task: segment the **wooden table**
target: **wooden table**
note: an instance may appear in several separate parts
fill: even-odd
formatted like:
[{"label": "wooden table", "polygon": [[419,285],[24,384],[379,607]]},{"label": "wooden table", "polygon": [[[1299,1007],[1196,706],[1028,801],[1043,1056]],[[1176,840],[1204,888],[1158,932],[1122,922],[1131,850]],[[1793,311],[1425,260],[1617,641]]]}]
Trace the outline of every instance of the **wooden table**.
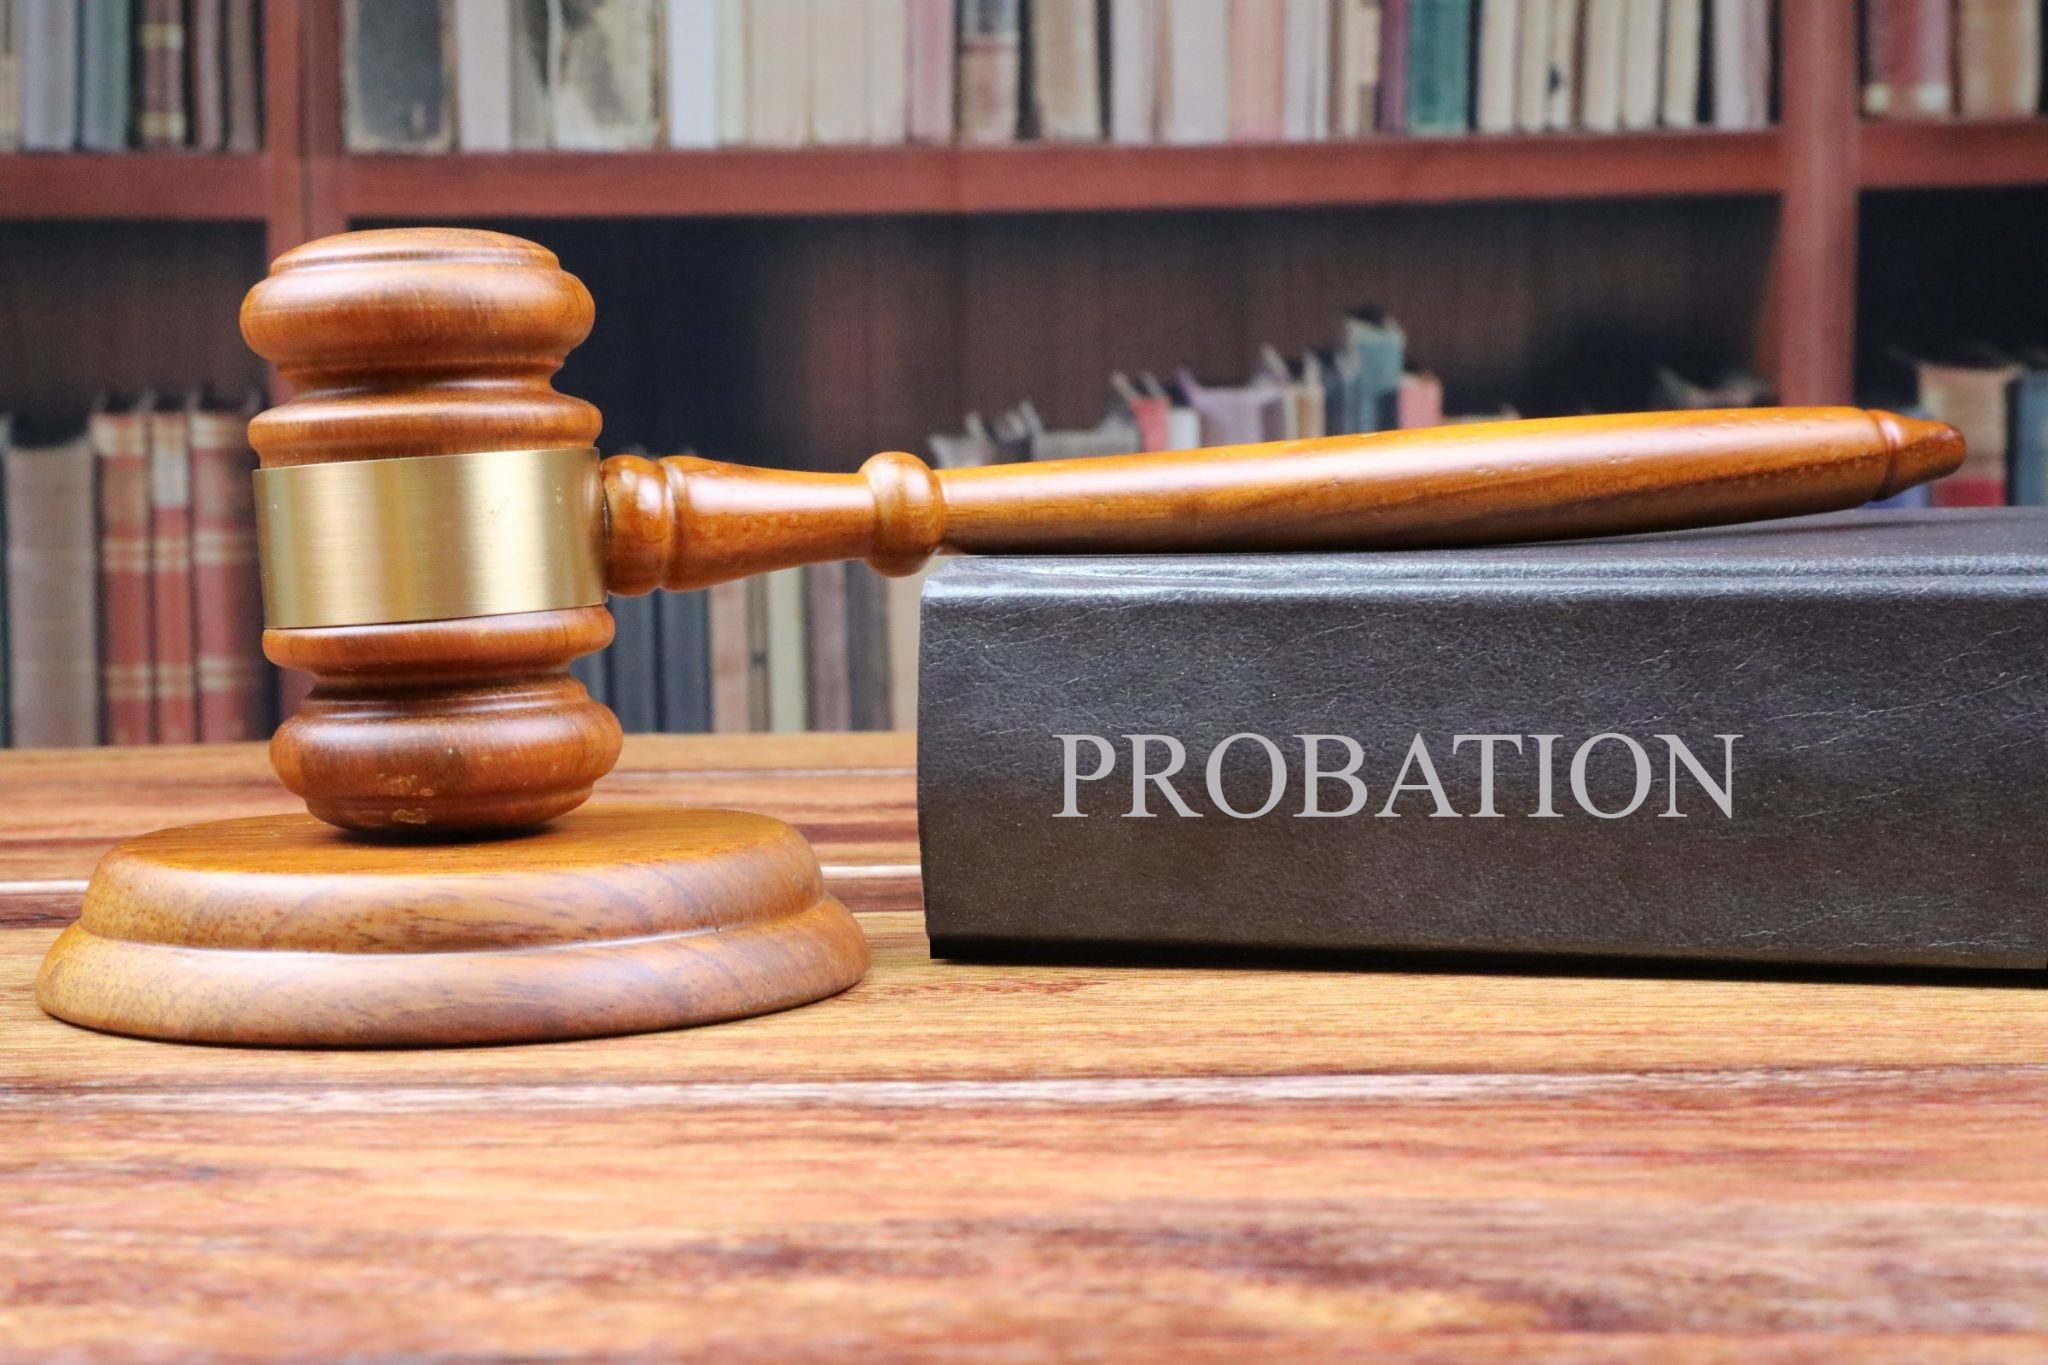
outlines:
[{"label": "wooden table", "polygon": [[720,1359],[1412,1355],[1458,1361],[1514,1357],[1989,1360],[2048,1357],[2048,993],[2015,985],[1391,973],[970,967],[930,962],[918,915],[911,744],[900,736],[632,740],[607,798],[743,805],[801,825],[876,947],[872,976],[846,997],[777,1016],[685,1033],[555,1046],[417,1053],[293,1053],[168,1046],[97,1036],[45,1019],[30,1000],[33,970],[110,842],[161,823],[288,809],[257,748],[0,755],[0,1355],[25,1361],[107,1355],[276,1359],[699,1354]]}]

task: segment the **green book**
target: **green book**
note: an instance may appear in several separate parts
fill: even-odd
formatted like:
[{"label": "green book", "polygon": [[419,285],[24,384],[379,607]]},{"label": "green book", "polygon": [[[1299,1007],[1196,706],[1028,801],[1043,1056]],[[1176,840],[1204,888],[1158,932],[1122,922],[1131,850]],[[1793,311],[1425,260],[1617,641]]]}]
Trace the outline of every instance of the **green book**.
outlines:
[{"label": "green book", "polygon": [[1471,91],[1473,0],[1410,0],[1409,14],[1407,132],[1412,135],[1464,134],[1471,126],[1470,95]]}]

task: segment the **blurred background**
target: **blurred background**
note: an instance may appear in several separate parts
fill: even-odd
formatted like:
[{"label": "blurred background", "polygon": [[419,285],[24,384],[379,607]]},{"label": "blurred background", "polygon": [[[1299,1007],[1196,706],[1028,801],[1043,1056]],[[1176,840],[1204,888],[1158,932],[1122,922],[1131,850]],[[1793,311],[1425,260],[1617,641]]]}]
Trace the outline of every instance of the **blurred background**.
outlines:
[{"label": "blurred background", "polygon": [[[1974,460],[1936,502],[2042,502],[2048,426],[2047,122],[2041,117],[2042,0],[502,0],[0,0],[0,459],[5,465],[5,735],[16,746],[260,738],[299,695],[260,659],[243,422],[276,388],[236,331],[238,300],[279,251],[351,227],[454,223],[508,230],[552,248],[597,298],[597,326],[557,381],[605,413],[604,448],[848,471],[877,449],[908,449],[951,465],[1314,435],[1477,418],[1789,401],[1914,407],[1964,426]],[[913,721],[916,583],[886,585],[861,568],[805,571],[679,599],[619,601],[620,642],[583,672],[633,730],[891,728]]]}]

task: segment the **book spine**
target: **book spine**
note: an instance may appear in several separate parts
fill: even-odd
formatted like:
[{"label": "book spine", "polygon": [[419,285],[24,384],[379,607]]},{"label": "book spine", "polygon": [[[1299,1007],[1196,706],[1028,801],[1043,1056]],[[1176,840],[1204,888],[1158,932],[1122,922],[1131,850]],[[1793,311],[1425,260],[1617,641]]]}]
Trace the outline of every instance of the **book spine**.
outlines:
[{"label": "book spine", "polygon": [[1771,0],[1715,0],[1713,32],[1713,125],[1724,130],[1740,130],[1766,127],[1769,121],[1770,28]]},{"label": "book spine", "polygon": [[245,414],[201,409],[191,415],[192,578],[198,739],[208,743],[258,739],[267,732],[267,672],[260,654],[262,619],[252,478],[257,462],[247,443]]},{"label": "book spine", "polygon": [[[344,133],[347,150],[361,152],[436,153],[450,151],[454,142],[449,0],[344,0]],[[547,12],[550,31],[554,25],[554,11]]]},{"label": "book spine", "polygon": [[889,671],[888,580],[867,565],[857,562],[846,565],[847,648],[851,729],[862,731],[885,731],[891,728],[891,692]]},{"label": "book spine", "polygon": [[547,69],[549,57],[549,0],[511,0],[510,64],[511,148],[523,151],[547,149],[550,138],[550,116],[547,99]]},{"label": "book spine", "polygon": [[185,82],[188,94],[190,146],[196,150],[217,152],[223,148],[226,133],[225,86],[222,62],[224,31],[222,0],[188,0]]},{"label": "book spine", "polygon": [[83,437],[54,447],[11,446],[5,454],[6,578],[11,743],[20,748],[87,746],[99,742],[100,725],[94,465],[89,443]]},{"label": "book spine", "polygon": [[952,0],[908,0],[907,25],[907,80],[909,88],[908,133],[912,142],[942,145],[954,140],[956,39]]},{"label": "book spine", "polygon": [[1970,118],[2029,118],[2039,112],[2041,63],[2041,0],[1956,0],[1957,97],[1960,113]]},{"label": "book spine", "polygon": [[1684,129],[1697,127],[1702,53],[1703,0],[1666,0],[1664,20],[1664,67],[1659,121],[1666,127]]},{"label": "book spine", "polygon": [[1230,0],[1228,23],[1229,139],[1240,142],[1275,142],[1283,138],[1286,77],[1285,10],[1271,0]]},{"label": "book spine", "polygon": [[626,734],[656,733],[660,730],[655,599],[650,594],[634,597],[612,597],[609,604],[617,628],[613,642],[606,652],[609,664],[610,704]]},{"label": "book spine", "polygon": [[257,0],[226,0],[225,20],[226,151],[239,154],[253,153],[261,149],[262,36]]},{"label": "book spine", "polygon": [[183,411],[163,411],[148,414],[151,503],[152,634],[155,725],[158,743],[191,743],[197,739],[197,724],[191,542],[191,478],[188,422]]},{"label": "book spine", "polygon": [[22,38],[20,126],[22,146],[29,151],[68,152],[78,143],[80,18],[76,0],[23,0],[20,12]]},{"label": "book spine", "polygon": [[659,636],[657,679],[660,690],[660,728],[667,733],[702,733],[712,730],[708,590],[660,594],[656,600]]},{"label": "book spine", "polygon": [[1021,46],[1020,0],[961,0],[958,61],[959,111],[959,138],[967,144],[1000,144],[1016,140],[1018,134]]},{"label": "book spine", "polygon": [[452,10],[456,58],[456,144],[466,152],[498,152],[510,150],[513,144],[513,8],[509,0],[456,0]]},{"label": "book spine", "polygon": [[1655,126],[1658,120],[1664,46],[1664,0],[1624,0],[1620,49],[1619,115],[1621,128],[1638,132]]},{"label": "book spine", "polygon": [[1110,0],[1110,138],[1118,144],[1137,145],[1152,142],[1157,134],[1157,67],[1160,39],[1159,28],[1160,0]]},{"label": "book spine", "polygon": [[1552,0],[1549,33],[1549,54],[1546,87],[1546,127],[1552,131],[1564,131],[1574,127],[1578,100],[1578,58],[1584,19],[1583,0]]},{"label": "book spine", "polygon": [[2016,506],[2048,506],[2048,367],[2037,367],[2022,375],[2014,387],[2010,433],[2011,444],[2010,501]]},{"label": "book spine", "polygon": [[81,84],[79,146],[85,150],[105,152],[123,151],[128,146],[132,20],[128,0],[83,0],[81,31]]},{"label": "book spine", "polygon": [[1331,114],[1335,136],[1361,138],[1374,132],[1378,125],[1381,71],[1382,20],[1380,0],[1335,0],[1332,64],[1334,85]]},{"label": "book spine", "polygon": [[746,97],[746,141],[754,146],[802,146],[810,135],[814,75],[811,69],[813,11],[803,0],[750,0],[744,7],[747,72],[744,85]]},{"label": "book spine", "polygon": [[660,54],[662,50],[657,0],[589,0],[572,6],[557,0],[551,14],[549,93],[552,145],[561,149],[601,151],[647,149],[657,145],[661,125]]},{"label": "book spine", "polygon": [[95,413],[88,430],[98,464],[102,641],[101,685],[104,735],[111,745],[147,745],[155,741],[151,581],[151,505],[145,413]]},{"label": "book spine", "polygon": [[817,731],[845,731],[853,728],[847,583],[847,565],[837,562],[810,566],[803,570],[805,594],[806,670],[809,703],[808,728]]},{"label": "book spine", "polygon": [[870,120],[868,78],[869,7],[865,0],[850,0],[846,3],[815,7],[810,11],[808,27],[810,85],[808,142],[813,145],[855,145],[868,141]]},{"label": "book spine", "polygon": [[909,140],[909,0],[869,0],[866,40],[869,126],[866,140],[873,145],[888,146],[902,145]]},{"label": "book spine", "polygon": [[1621,123],[1621,94],[1623,51],[1624,0],[1586,0],[1583,9],[1583,29],[1578,82],[1579,94],[1578,126],[1589,131],[1605,133],[1617,132]]},{"label": "book spine", "polygon": [[1030,9],[1032,54],[1031,87],[1035,129],[1039,138],[1050,141],[1097,141],[1103,136],[1097,22],[1094,0],[1035,0]]},{"label": "book spine", "polygon": [[[14,0],[0,5],[0,154],[20,149],[22,138],[22,107],[24,95],[22,84],[22,10]],[[4,695],[0,695],[0,727],[4,727]],[[4,728],[0,728],[0,742],[4,742]]]},{"label": "book spine", "polygon": [[710,729],[721,734],[747,733],[755,729],[751,683],[752,651],[748,581],[736,580],[711,586],[706,590],[710,657]]},{"label": "book spine", "polygon": [[810,728],[805,586],[803,569],[785,569],[762,575],[766,634],[767,706],[768,729],[778,733],[796,733]]},{"label": "book spine", "polygon": [[1521,53],[1520,29],[1523,18],[1523,0],[1480,0],[1477,94],[1475,102],[1474,124],[1481,133],[1505,133],[1515,129],[1517,112],[1517,76]]},{"label": "book spine", "polygon": [[1378,128],[1383,132],[1398,134],[1407,131],[1412,34],[1411,8],[1418,0],[1383,0],[1382,9],[1381,69],[1379,88]]},{"label": "book spine", "polygon": [[[1881,119],[1939,119],[1948,117],[1953,108],[1953,12],[1951,0],[1865,0],[1866,81],[1863,94],[1864,114]],[[1727,0],[1716,0],[1715,20],[1718,31],[1729,5]]]},{"label": "book spine", "polygon": [[185,146],[189,133],[185,51],[187,36],[183,0],[139,0],[135,55],[141,69],[140,99],[136,116],[136,141],[144,150]]}]

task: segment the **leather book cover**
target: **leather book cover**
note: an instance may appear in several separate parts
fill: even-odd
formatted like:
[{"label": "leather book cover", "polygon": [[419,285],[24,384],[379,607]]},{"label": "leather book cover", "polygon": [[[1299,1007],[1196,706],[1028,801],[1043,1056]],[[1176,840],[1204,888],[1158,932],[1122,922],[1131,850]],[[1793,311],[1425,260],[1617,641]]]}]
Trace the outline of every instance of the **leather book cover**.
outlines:
[{"label": "leather book cover", "polygon": [[4,490],[10,730],[16,748],[88,746],[99,742],[100,724],[94,462],[87,436],[83,433],[53,445],[12,444],[4,452]]},{"label": "leather book cover", "polygon": [[190,146],[195,150],[217,152],[223,149],[226,137],[223,0],[188,0],[187,18],[186,71],[190,116]]},{"label": "leather book cover", "polygon": [[2048,511],[1856,512],[1722,529],[1553,545],[1367,555],[986,559],[955,562],[925,592],[918,770],[924,888],[934,952],[954,956],[1157,950],[1564,955],[2042,969],[2048,962],[2036,812],[2048,801],[2048,685],[2038,624],[2048,610]]},{"label": "leather book cover", "polygon": [[147,745],[155,740],[150,523],[151,509],[146,403],[122,411],[103,406],[89,418],[88,435],[98,467],[99,563],[101,601],[101,687],[105,741],[117,745]]},{"label": "leather book cover", "polygon": [[152,411],[147,417],[151,504],[151,559],[152,645],[156,739],[160,744],[189,743],[197,740],[196,643],[192,593],[191,476],[188,415],[181,409]]},{"label": "leather book cover", "polygon": [[1895,120],[1947,118],[1953,108],[1953,0],[1865,0],[1864,21],[1865,62],[1864,113],[1870,117]]},{"label": "leather book cover", "polygon": [[258,462],[246,439],[249,411],[194,407],[189,418],[191,478],[192,573],[197,719],[197,737],[205,743],[259,739],[268,735],[268,670],[261,653],[262,615],[252,476]]},{"label": "leather book cover", "polygon": [[136,143],[144,149],[183,147],[189,135],[186,47],[187,34],[183,0],[139,0],[134,58],[140,73],[136,128]]}]

